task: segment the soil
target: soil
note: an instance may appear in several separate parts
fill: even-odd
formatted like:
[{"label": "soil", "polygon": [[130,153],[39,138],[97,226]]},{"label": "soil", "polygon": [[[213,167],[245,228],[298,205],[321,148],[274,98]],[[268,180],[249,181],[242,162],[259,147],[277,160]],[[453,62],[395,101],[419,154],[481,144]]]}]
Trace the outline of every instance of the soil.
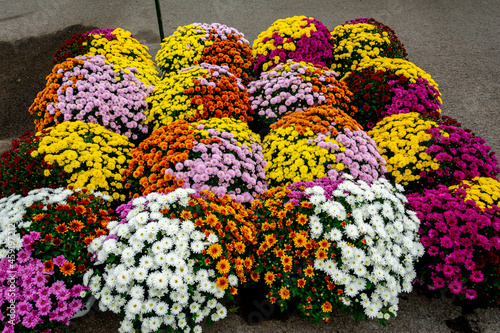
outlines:
[{"label": "soil", "polygon": [[45,87],[47,75],[53,70],[53,56],[58,49],[71,35],[96,29],[96,27],[75,25],[52,34],[20,40],[13,43],[0,42],[0,66],[3,70],[0,73],[0,108],[0,140],[5,140],[17,137],[26,131],[34,129],[33,119],[29,114],[28,110],[38,93]]}]

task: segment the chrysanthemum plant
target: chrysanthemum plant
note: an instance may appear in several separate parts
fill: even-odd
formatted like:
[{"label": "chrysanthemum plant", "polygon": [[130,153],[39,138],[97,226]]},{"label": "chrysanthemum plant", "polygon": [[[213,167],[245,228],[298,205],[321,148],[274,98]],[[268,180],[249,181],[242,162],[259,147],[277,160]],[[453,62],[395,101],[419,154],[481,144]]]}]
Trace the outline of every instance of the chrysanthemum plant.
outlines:
[{"label": "chrysanthemum plant", "polygon": [[259,76],[262,71],[268,71],[280,63],[284,63],[290,59],[297,62],[305,62],[329,68],[333,60],[332,50],[333,42],[328,29],[319,21],[311,17],[301,16],[295,16],[277,20],[266,30],[260,33],[253,43],[253,55],[255,59],[254,69]]},{"label": "chrysanthemum plant", "polygon": [[263,156],[259,136],[252,132],[245,123],[227,118],[206,120],[195,123],[189,123],[183,120],[179,120],[167,126],[161,127],[153,132],[151,136],[131,151],[132,158],[124,175],[125,186],[131,195],[135,197],[155,192],[169,193],[177,188],[191,188],[197,191],[209,190],[221,197],[227,194],[236,201],[242,203],[250,203],[267,189],[264,170],[266,163]]},{"label": "chrysanthemum plant", "polygon": [[18,252],[18,257],[22,258],[32,256],[42,261],[45,270],[51,277],[52,281],[58,280],[63,281],[69,286],[81,283],[83,275],[92,264],[87,248],[94,238],[107,233],[106,226],[108,222],[113,216],[113,212],[109,207],[110,197],[97,192],[93,193],[83,190],[74,190],[62,188],[52,189],[43,189],[32,190],[25,196],[15,195],[0,199],[0,259],[8,256],[10,250]]},{"label": "chrysanthemum plant", "polygon": [[405,186],[409,192],[421,191],[425,188],[432,188],[439,184],[447,186],[456,185],[462,181],[476,177],[495,177],[500,172],[497,159],[489,146],[485,144],[485,140],[460,127],[440,124],[432,120],[427,120],[418,113],[412,112],[389,116],[380,121],[368,134],[376,142],[381,154],[387,161],[388,178]]},{"label": "chrysanthemum plant", "polygon": [[[46,270],[42,261],[34,257],[32,251],[28,249],[0,259],[0,307],[0,321],[3,327],[2,333],[27,332],[40,332],[49,333],[54,326],[69,325],[69,321],[75,313],[83,307],[82,299],[87,295],[87,288],[80,284],[67,285],[64,281],[52,279],[51,273]],[[31,233],[24,236],[26,238],[31,238],[35,235]]]},{"label": "chrysanthemum plant", "polygon": [[69,58],[73,58],[79,56],[94,56],[101,55],[105,57],[107,64],[111,64],[119,70],[124,70],[128,67],[135,67],[138,71],[137,76],[142,83],[148,86],[156,84],[158,79],[156,66],[148,52],[148,47],[142,44],[132,36],[131,32],[120,28],[114,29],[99,29],[71,36],[66,42],[56,53],[54,57],[54,63],[57,64],[64,62]]},{"label": "chrysanthemum plant", "polygon": [[229,117],[246,122],[251,121],[254,112],[250,107],[249,95],[246,88],[239,79],[229,71],[227,66],[220,66],[204,63],[197,66],[186,68],[170,75],[161,80],[147,100],[152,106],[147,112],[147,124],[156,129],[180,119],[192,122],[204,119]]},{"label": "chrysanthemum plant", "polygon": [[412,282],[416,275],[414,263],[423,253],[423,247],[418,240],[419,221],[415,214],[404,207],[406,201],[400,185],[393,186],[385,179],[377,179],[370,185],[362,181],[355,181],[346,174],[341,179],[335,181],[325,177],[311,182],[299,182],[287,187],[278,187],[270,189],[262,196],[262,200],[254,202],[253,206],[256,216],[261,222],[257,229],[256,264],[255,271],[251,276],[253,281],[264,280],[269,290],[267,299],[284,311],[290,304],[297,304],[297,311],[315,321],[329,321],[333,308],[352,313],[355,319],[378,318],[381,324],[385,326],[386,321],[397,314],[399,293],[412,291]]},{"label": "chrysanthemum plant", "polygon": [[163,78],[182,69],[194,66],[203,63],[208,63],[220,66],[228,66],[229,71],[237,77],[241,79],[245,85],[252,79],[253,73],[253,58],[251,48],[248,41],[244,37],[242,33],[235,29],[222,24],[217,23],[207,24],[194,23],[190,25],[178,27],[172,35],[165,38],[162,42],[161,47],[156,56],[157,63],[162,72]]},{"label": "chrysanthemum plant", "polygon": [[155,332],[162,329],[170,331],[179,330],[201,332],[201,325],[205,320],[210,324],[227,316],[227,310],[221,301],[238,293],[238,284],[247,280],[248,273],[253,267],[254,259],[251,255],[251,250],[256,238],[253,213],[228,197],[219,198],[207,190],[197,195],[193,189],[178,189],[168,194],[152,193],[144,197],[136,198],[118,208],[121,215],[121,221],[112,221],[108,225],[110,235],[94,239],[90,247],[95,254],[98,264],[106,264],[104,270],[89,271],[84,282],[99,301],[100,309],[109,309],[122,317],[120,331],[127,332],[139,329],[143,332]]},{"label": "chrysanthemum plant", "polygon": [[32,151],[30,156],[34,158],[44,155],[43,160],[46,164],[43,172],[46,177],[51,177],[52,165],[56,165],[55,171],[61,168],[67,173],[68,177],[64,178],[65,186],[73,186],[74,188],[100,191],[107,195],[111,196],[113,200],[124,201],[125,197],[122,181],[122,175],[131,157],[130,150],[134,145],[124,136],[107,130],[100,125],[78,121],[66,121],[39,133],[41,138],[36,149]]},{"label": "chrysanthemum plant", "polygon": [[285,114],[295,111],[302,111],[312,106],[325,105],[334,106],[343,110],[352,117],[357,110],[351,103],[352,94],[344,83],[337,80],[338,73],[329,70],[325,67],[315,66],[309,63],[289,61],[279,64],[268,72],[262,72],[259,79],[251,82],[247,87],[250,94],[251,109],[255,111],[259,120],[267,125],[275,122]]},{"label": "chrysanthemum plant", "polygon": [[401,59],[379,57],[374,59],[367,59],[359,63],[354,70],[346,73],[341,80],[346,83],[348,88],[353,94],[352,103],[358,110],[354,117],[362,125],[368,129],[373,128],[378,121],[388,116],[401,113],[417,112],[426,116],[438,117],[441,112],[442,99],[437,85],[431,76],[411,62]]},{"label": "chrysanthemum plant", "polygon": [[407,59],[408,55],[405,48],[403,43],[399,39],[396,35],[395,31],[386,25],[372,18],[359,18],[347,21],[344,25],[348,24],[353,25],[362,23],[363,24],[369,24],[375,26],[383,33],[385,32],[389,38],[391,42],[391,47],[387,50],[390,52],[394,52],[398,55],[395,58]]},{"label": "chrysanthemum plant", "polygon": [[271,125],[271,132],[265,138],[263,144],[263,153],[267,163],[266,170],[266,178],[272,186],[283,185],[289,182],[308,181],[327,176],[335,180],[340,174],[347,173],[358,179],[370,182],[379,178],[386,172],[385,161],[379,153],[375,143],[362,129],[358,123],[343,111],[331,106],[323,105],[316,107],[311,107],[304,111],[298,111],[285,115],[277,122]]},{"label": "chrysanthemum plant", "polygon": [[45,89],[41,91],[29,109],[30,113],[35,116],[35,128],[39,130],[58,124],[64,121],[81,121],[98,124],[115,133],[122,134],[135,141],[140,141],[148,132],[148,127],[145,123],[147,106],[146,97],[152,93],[154,86],[147,86],[136,78],[138,70],[134,68],[119,69],[112,65],[106,64],[104,56],[98,56],[81,56],[69,59],[55,66],[52,72],[48,77]]},{"label": "chrysanthemum plant", "polygon": [[395,35],[387,30],[376,24],[371,23],[359,21],[352,22],[348,22],[335,28],[331,33],[334,45],[333,50],[334,60],[332,66],[332,70],[339,72],[342,76],[347,72],[355,69],[358,63],[367,59],[380,57],[393,58],[399,58],[407,60],[406,56],[406,52]]},{"label": "chrysanthemum plant", "polygon": [[418,285],[424,286],[423,290],[448,291],[466,303],[471,303],[481,307],[494,306],[500,306],[500,183],[492,178],[480,177],[470,181],[465,181],[460,185],[448,187],[440,185],[433,189],[429,189],[420,194],[416,193],[407,195],[409,203],[408,208],[413,210],[422,221],[419,233],[421,237],[420,241],[425,248],[425,255],[418,266]]}]

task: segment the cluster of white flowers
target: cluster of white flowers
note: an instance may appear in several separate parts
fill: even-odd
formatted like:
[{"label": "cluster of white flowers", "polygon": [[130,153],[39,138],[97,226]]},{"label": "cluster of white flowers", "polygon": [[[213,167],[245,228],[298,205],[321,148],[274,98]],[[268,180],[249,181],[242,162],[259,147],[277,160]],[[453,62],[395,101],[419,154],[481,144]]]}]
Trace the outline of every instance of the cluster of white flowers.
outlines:
[{"label": "cluster of white flowers", "polygon": [[[366,315],[371,318],[375,317],[389,319],[389,312],[395,315],[398,308],[398,293],[412,291],[412,282],[416,275],[414,263],[425,251],[418,238],[418,233],[420,222],[413,211],[406,210],[404,203],[408,200],[402,193],[403,188],[398,184],[394,188],[386,179],[380,179],[369,185],[362,181],[353,181],[351,176],[344,175],[344,181],[336,188],[330,201],[324,196],[324,189],[318,186],[306,189],[305,194],[311,195],[310,200],[317,215],[310,217],[311,237],[333,241],[341,250],[341,255],[335,262],[331,259],[323,260],[315,259],[315,268],[326,273],[335,284],[344,286],[345,297],[341,301],[348,306],[354,301],[360,302]],[[345,226],[328,230],[321,224],[320,217],[326,214],[331,218],[346,222]],[[354,243],[364,238],[367,248],[357,248]],[[352,219],[347,219],[350,212]],[[373,288],[366,288],[373,283]]]},{"label": "cluster of white flowers", "polygon": [[[21,229],[27,229],[31,226],[32,221],[26,218],[26,209],[35,203],[40,203],[45,206],[49,204],[54,205],[63,204],[67,204],[66,198],[71,195],[76,195],[81,189],[71,190],[63,187],[54,189],[48,188],[35,189],[29,192],[25,197],[18,194],[14,194],[0,199],[0,260],[8,255],[9,251],[18,251],[22,249],[22,240]],[[110,201],[111,197],[100,192],[92,192],[93,195],[104,199]],[[44,210],[48,209],[44,206]]]},{"label": "cluster of white flowers", "polygon": [[[191,253],[200,253],[211,244],[218,242],[218,237],[212,233],[207,237],[204,233],[196,230],[193,221],[167,218],[159,211],[164,208],[182,209],[188,205],[191,194],[196,191],[189,189],[179,189],[168,194],[151,193],[145,197],[133,199],[132,204],[133,208],[127,213],[127,223],[112,221],[107,226],[110,235],[116,235],[118,239],[102,236],[93,240],[89,247],[89,251],[96,254],[97,258],[96,264],[103,264],[113,255],[114,262],[108,263],[101,277],[90,269],[84,276],[84,282],[99,301],[100,308],[104,310],[109,309],[116,313],[125,313],[125,318],[121,323],[120,332],[134,332],[132,321],[137,318],[141,321],[141,332],[154,332],[165,326],[186,332],[201,332],[201,323],[208,315],[214,322],[227,316],[227,310],[217,299],[222,298],[226,293],[214,283],[215,270],[198,269]],[[195,314],[194,327],[190,327],[190,318]]]}]

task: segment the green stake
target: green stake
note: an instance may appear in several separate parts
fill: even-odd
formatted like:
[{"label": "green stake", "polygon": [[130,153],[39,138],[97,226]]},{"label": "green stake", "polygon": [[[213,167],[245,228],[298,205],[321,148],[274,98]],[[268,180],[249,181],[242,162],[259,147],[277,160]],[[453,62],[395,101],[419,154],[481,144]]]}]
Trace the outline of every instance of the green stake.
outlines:
[{"label": "green stake", "polygon": [[161,41],[162,42],[163,42],[164,36],[163,25],[162,21],[160,5],[159,0],[155,0],[156,10],[157,17],[159,30]]}]

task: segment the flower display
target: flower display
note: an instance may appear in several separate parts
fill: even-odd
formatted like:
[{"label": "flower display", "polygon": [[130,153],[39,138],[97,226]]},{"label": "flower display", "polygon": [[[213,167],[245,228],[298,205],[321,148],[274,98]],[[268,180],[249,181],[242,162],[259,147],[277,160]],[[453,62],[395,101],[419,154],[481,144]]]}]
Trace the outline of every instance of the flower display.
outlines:
[{"label": "flower display", "polygon": [[333,59],[333,55],[332,51],[333,43],[329,30],[319,21],[311,17],[301,16],[294,16],[284,19],[276,20],[268,29],[260,33],[253,43],[253,48],[252,52],[255,59],[254,68],[258,75],[263,71],[268,71],[278,64],[283,63],[290,59],[297,62],[305,62],[326,67],[330,67]]},{"label": "flower display", "polygon": [[[50,332],[53,327],[60,324],[69,325],[69,321],[73,315],[83,307],[82,299],[87,293],[87,288],[80,284],[69,286],[60,280],[52,282],[48,280],[50,273],[46,271],[42,261],[32,257],[33,251],[26,250],[10,257],[0,258],[0,315],[3,326],[2,333],[27,332]],[[26,238],[31,237],[26,234]]]},{"label": "flower display", "polygon": [[123,187],[122,180],[122,175],[131,157],[130,151],[133,146],[126,137],[109,131],[100,125],[78,121],[66,121],[48,129],[47,133],[43,133],[36,150],[31,151],[31,156],[35,158],[41,154],[45,154],[43,159],[46,164],[44,175],[49,177],[54,164],[62,168],[70,177],[66,179],[67,185],[76,188],[100,191],[111,196],[113,200],[125,201],[125,196],[122,192]]},{"label": "flower display", "polygon": [[[22,134],[19,138],[12,141],[12,148],[4,152],[0,157],[0,198],[7,197],[13,194],[27,195],[30,190],[41,188],[55,188],[64,186],[69,175],[65,172],[63,168],[55,164],[49,165],[44,161],[45,153],[39,155],[35,158],[31,157],[31,153],[38,148],[38,144],[41,137],[36,135],[35,131],[29,131]],[[46,169],[47,176],[44,174]]]},{"label": "flower display", "polygon": [[227,194],[236,201],[249,203],[267,189],[264,170],[265,164],[259,137],[249,129],[245,123],[227,118],[214,118],[196,123],[189,123],[183,120],[179,120],[154,131],[151,136],[131,151],[132,158],[124,175],[132,196],[146,195],[152,192],[159,192],[168,193],[178,188],[191,188],[197,191],[210,190],[220,198]]},{"label": "flower display", "polygon": [[124,70],[128,67],[133,67],[138,69],[138,73],[136,74],[140,81],[149,86],[155,84],[157,80],[157,73],[156,66],[152,60],[151,56],[148,52],[148,47],[142,44],[132,36],[131,32],[120,28],[113,29],[100,29],[74,35],[56,52],[55,56],[54,63],[61,63],[65,61],[69,58],[86,55],[91,56],[101,55],[105,57],[107,64],[112,64],[119,70]]},{"label": "flower display", "polygon": [[0,199],[0,259],[7,256],[9,250],[19,252],[20,256],[32,252],[33,257],[41,260],[45,271],[51,275],[50,279],[63,281],[70,286],[81,282],[83,275],[92,264],[87,249],[88,244],[96,237],[107,234],[106,225],[113,217],[113,211],[108,208],[110,198],[98,192],[93,193],[83,190],[73,190],[64,188],[50,189],[43,188],[31,191],[25,196],[13,195],[9,197]]},{"label": "flower display", "polygon": [[389,33],[374,25],[367,23],[358,23],[356,24],[345,24],[336,27],[331,33],[334,45],[333,52],[334,56],[334,60],[332,65],[332,69],[338,72],[343,76],[347,71],[355,70],[356,66],[360,61],[364,61],[371,58],[383,57],[390,58],[401,58],[406,60],[400,49],[394,48],[393,41],[391,41]]},{"label": "flower display", "polygon": [[244,37],[244,35],[237,30],[222,24],[216,23],[209,24],[192,23],[194,24],[178,27],[171,36],[166,37],[162,42],[161,47],[156,56],[156,60],[165,77],[184,68],[192,67],[204,63],[208,63],[220,66],[228,66],[230,72],[242,80],[245,84],[249,82],[251,78],[253,70],[253,58],[251,48],[248,41]]},{"label": "flower display", "polygon": [[417,112],[430,117],[440,117],[442,100],[437,85],[427,73],[409,61],[398,59],[379,57],[379,58],[362,61],[355,70],[347,73],[342,79],[353,93],[352,104],[358,108],[355,118],[361,124],[369,129],[373,128],[376,123],[385,117],[395,114],[413,112]]},{"label": "flower display", "polygon": [[204,63],[197,66],[181,70],[176,74],[172,74],[164,78],[155,88],[153,93],[147,100],[152,106],[147,112],[147,123],[156,129],[162,126],[167,125],[179,119],[183,119],[192,122],[203,119],[228,117],[247,122],[253,119],[251,115],[254,111],[249,106],[249,95],[246,88],[242,85],[241,80],[229,72],[227,67],[222,67]]},{"label": "flower display", "polygon": [[151,193],[145,197],[139,197],[118,208],[121,214],[121,221],[113,221],[108,224],[110,236],[96,238],[91,245],[98,263],[106,264],[104,271],[90,271],[85,277],[85,283],[99,301],[100,308],[122,314],[121,330],[141,329],[145,333],[163,329],[201,332],[201,324],[206,319],[210,324],[227,316],[227,310],[221,302],[223,297],[231,297],[238,293],[238,284],[247,280],[248,271],[252,269],[254,260],[250,254],[251,245],[255,242],[255,227],[252,222],[252,212],[231,200],[228,196],[219,199],[213,193],[205,191],[196,197],[192,189],[178,189],[168,194]]},{"label": "flower display", "polygon": [[47,82],[46,88],[40,92],[29,110],[35,117],[35,125],[38,130],[66,121],[75,120],[99,124],[116,133],[124,135],[133,140],[137,140],[141,136],[148,132],[148,126],[143,124],[146,120],[147,103],[146,98],[153,90],[154,86],[148,87],[136,78],[137,69],[133,68],[118,70],[112,65],[106,65],[104,56],[86,56],[68,60],[59,65],[55,66]]},{"label": "flower display", "polygon": [[267,163],[266,170],[266,178],[271,186],[282,185],[288,182],[308,181],[327,176],[336,180],[340,174],[348,173],[357,179],[371,182],[379,178],[386,172],[385,161],[379,153],[375,143],[362,129],[358,123],[343,111],[334,107],[324,105],[309,108],[305,111],[297,111],[284,116],[279,121],[272,125],[270,134],[265,137],[263,144],[263,153]]},{"label": "flower display", "polygon": [[[420,228],[421,242],[427,251],[419,266],[419,282],[431,290],[437,290],[444,289],[458,296],[463,300],[480,300],[483,305],[497,306],[500,301],[500,281],[499,277],[500,261],[500,210],[499,206],[500,188],[498,181],[490,179],[486,181],[480,179],[477,183],[469,187],[470,182],[448,188],[444,185],[440,185],[433,189],[427,189],[422,193],[414,193],[407,195],[409,203],[409,208],[416,212],[422,223]],[[491,203],[484,206],[483,196]],[[480,198],[477,202],[472,198]]]},{"label": "flower display", "polygon": [[354,181],[351,176],[344,175],[342,179],[336,180],[324,178],[309,182],[294,183],[289,187],[276,187],[267,191],[260,202],[254,202],[255,214],[263,221],[257,230],[256,267],[252,277],[254,281],[263,280],[269,288],[267,300],[283,309],[294,303],[302,315],[311,317],[313,321],[323,320],[328,321],[333,308],[352,312],[355,318],[378,318],[384,326],[387,319],[397,315],[398,294],[412,291],[412,282],[416,275],[414,263],[423,253],[423,247],[418,240],[419,220],[413,212],[405,208],[406,198],[401,194],[402,186],[393,187],[386,179],[378,179],[370,185],[362,181]]},{"label": "flower display", "polygon": [[499,173],[498,162],[490,147],[485,144],[485,140],[459,127],[442,124],[422,118],[420,114],[413,112],[392,115],[379,122],[368,134],[376,142],[381,154],[387,160],[387,169],[391,179],[404,185],[410,191],[421,191],[425,188],[433,188],[438,184],[455,185],[466,179],[471,179],[479,176],[494,177]]},{"label": "flower display", "polygon": [[251,82],[248,86],[248,91],[250,95],[251,108],[256,112],[258,119],[267,124],[272,124],[283,115],[290,112],[304,110],[313,105],[330,105],[341,109],[352,116],[357,110],[351,103],[352,94],[344,83],[336,80],[337,73],[314,65],[303,62],[295,62],[289,59],[286,63],[278,65],[268,72],[262,72],[259,79]]}]

